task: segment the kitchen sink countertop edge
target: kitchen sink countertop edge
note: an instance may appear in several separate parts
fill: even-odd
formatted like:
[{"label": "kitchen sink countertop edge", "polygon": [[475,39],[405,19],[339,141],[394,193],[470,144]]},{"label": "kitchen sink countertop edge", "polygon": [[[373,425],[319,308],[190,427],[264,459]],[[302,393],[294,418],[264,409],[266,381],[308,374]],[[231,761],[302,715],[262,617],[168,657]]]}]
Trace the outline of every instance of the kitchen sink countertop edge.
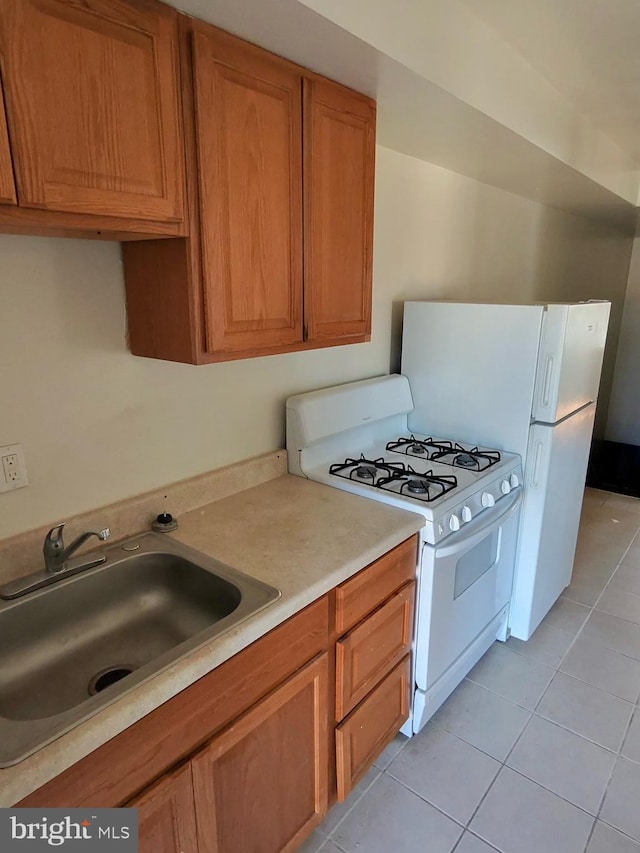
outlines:
[{"label": "kitchen sink countertop edge", "polygon": [[14,766],[0,770],[0,808],[13,805],[261,637],[281,623],[418,531],[424,524],[423,516],[286,474],[191,511],[180,517],[178,531],[168,535],[202,552],[281,590],[281,597],[245,621],[192,652],[78,726]]}]

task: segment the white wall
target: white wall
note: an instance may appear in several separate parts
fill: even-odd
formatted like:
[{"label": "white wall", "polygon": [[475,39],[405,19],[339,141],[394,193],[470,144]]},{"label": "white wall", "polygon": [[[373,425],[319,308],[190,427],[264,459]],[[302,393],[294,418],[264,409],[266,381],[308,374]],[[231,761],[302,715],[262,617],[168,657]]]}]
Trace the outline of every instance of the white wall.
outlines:
[{"label": "white wall", "polygon": [[606,438],[612,441],[640,445],[640,239],[635,239],[634,244],[622,321],[606,431]]},{"label": "white wall", "polygon": [[0,538],[284,445],[284,401],[288,394],[383,373],[398,367],[402,300],[407,298],[430,297],[516,301],[610,297],[616,301],[613,324],[619,321],[632,241],[611,230],[484,185],[429,164],[378,147],[374,281],[373,339],[366,344],[196,367],[133,357],[125,348],[124,288],[118,244],[6,236],[0,236],[0,279],[2,291],[0,335],[0,444],[23,442],[31,487],[0,495]]}]

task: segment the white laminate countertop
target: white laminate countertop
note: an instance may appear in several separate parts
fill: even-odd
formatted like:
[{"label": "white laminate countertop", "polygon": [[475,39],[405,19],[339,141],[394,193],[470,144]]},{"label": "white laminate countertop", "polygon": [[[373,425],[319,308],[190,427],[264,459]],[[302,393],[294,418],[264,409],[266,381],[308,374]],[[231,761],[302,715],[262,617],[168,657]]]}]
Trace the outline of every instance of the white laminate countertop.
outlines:
[{"label": "white laminate countertop", "polygon": [[423,516],[286,474],[182,515],[174,538],[282,590],[280,598],[253,616],[195,650],[75,728],[16,765],[0,770],[0,808],[12,805],[29,794],[306,606],[419,530],[424,524]]}]

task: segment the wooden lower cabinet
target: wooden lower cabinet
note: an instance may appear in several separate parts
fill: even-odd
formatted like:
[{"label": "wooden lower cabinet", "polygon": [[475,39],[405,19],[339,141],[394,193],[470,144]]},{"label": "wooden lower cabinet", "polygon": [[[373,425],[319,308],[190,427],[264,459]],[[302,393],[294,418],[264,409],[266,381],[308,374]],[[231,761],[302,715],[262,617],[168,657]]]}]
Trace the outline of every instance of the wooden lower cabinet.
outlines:
[{"label": "wooden lower cabinet", "polygon": [[198,853],[198,848],[191,768],[190,763],[165,776],[149,790],[128,804],[138,809],[139,827],[139,853]]},{"label": "wooden lower cabinet", "polygon": [[328,797],[328,657],[326,653],[315,658],[213,740],[185,765],[164,777],[149,790],[128,804],[139,809],[139,853],[281,853],[295,850],[326,813]]},{"label": "wooden lower cabinet", "polygon": [[392,740],[408,717],[410,708],[410,678],[411,674],[410,655],[407,655],[403,660],[357,707],[336,729],[336,753],[338,801],[344,800],[384,749]]},{"label": "wooden lower cabinet", "polygon": [[192,760],[193,779],[198,827],[199,853],[277,853],[295,850],[326,812],[328,787],[327,724],[328,655],[324,654],[310,663],[228,729]]},{"label": "wooden lower cabinet", "polygon": [[336,643],[336,720],[342,720],[370,691],[410,650],[413,634],[413,619],[416,582],[410,582],[403,587],[382,606],[359,625]]},{"label": "wooden lower cabinet", "polygon": [[[25,808],[77,808],[130,806],[139,809],[139,853],[294,853],[336,800],[343,800],[408,718],[410,699],[410,653],[417,540],[413,536],[349,580],[299,612],[15,805]],[[335,716],[336,692],[343,690],[344,719]],[[336,642],[342,647],[341,662],[335,659]],[[349,625],[342,637],[337,631]]]}]

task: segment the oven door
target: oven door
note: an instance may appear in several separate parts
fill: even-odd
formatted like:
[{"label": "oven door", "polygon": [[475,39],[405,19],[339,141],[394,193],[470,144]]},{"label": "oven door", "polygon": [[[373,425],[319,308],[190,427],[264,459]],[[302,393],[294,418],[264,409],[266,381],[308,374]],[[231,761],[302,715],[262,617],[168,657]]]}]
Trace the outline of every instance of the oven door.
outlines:
[{"label": "oven door", "polygon": [[420,585],[418,602],[415,673],[418,689],[427,690],[473,643],[510,600],[513,580],[521,489],[518,488],[460,531],[436,546],[425,544],[422,551]]}]

